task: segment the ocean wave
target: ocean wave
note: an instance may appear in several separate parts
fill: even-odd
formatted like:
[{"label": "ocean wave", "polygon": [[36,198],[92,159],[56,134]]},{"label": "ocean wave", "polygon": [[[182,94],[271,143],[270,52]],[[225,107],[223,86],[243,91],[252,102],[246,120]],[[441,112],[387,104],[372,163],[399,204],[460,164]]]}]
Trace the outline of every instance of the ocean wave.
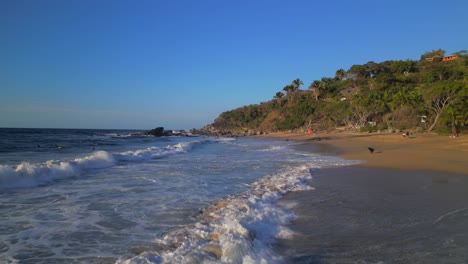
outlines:
[{"label": "ocean wave", "polygon": [[238,141],[234,138],[230,137],[218,137],[214,138],[211,138],[211,140],[218,142],[229,142]]},{"label": "ocean wave", "polygon": [[113,166],[115,164],[115,160],[111,154],[105,151],[97,151],[90,155],[82,158],[78,158],[71,161],[60,161],[50,160],[42,164],[33,164],[28,162],[24,162],[15,167],[0,165],[0,190],[9,188],[30,187],[42,185],[55,180],[77,176],[81,174],[84,170],[104,168]]},{"label": "ocean wave", "polygon": [[163,148],[159,147],[152,147],[130,151],[114,154],[114,157],[121,161],[141,161],[154,159],[168,156],[176,154],[184,153],[190,150],[193,146],[193,145],[201,143],[201,141],[193,141],[191,142],[183,142],[173,145],[169,145]]},{"label": "ocean wave", "polygon": [[[294,157],[304,161],[301,165],[289,166],[261,178],[249,185],[248,190],[217,201],[209,207],[201,211],[197,217],[195,223],[174,229],[159,239],[154,240],[156,251],[146,251],[137,256],[119,259],[116,264],[170,263],[285,263],[284,259],[271,249],[271,245],[277,239],[294,239],[295,233],[286,227],[295,217],[293,210],[294,204],[282,205],[278,204],[280,198],[286,193],[298,191],[314,190],[307,182],[312,178],[312,172],[321,168],[340,167],[359,163],[362,161],[345,160],[338,157],[319,155],[305,152],[300,156]],[[272,149],[277,150],[283,149],[272,146]]]},{"label": "ocean wave", "polygon": [[262,149],[257,150],[260,152],[265,152],[276,151],[288,149],[288,147],[287,146],[273,145],[274,146],[269,146],[268,148]]},{"label": "ocean wave", "polygon": [[87,156],[67,161],[53,160],[46,161],[45,163],[35,164],[28,162],[23,162],[16,166],[0,165],[0,190],[16,188],[40,186],[51,182],[57,180],[79,176],[83,174],[88,170],[93,169],[100,169],[112,167],[119,162],[140,161],[150,160],[187,152],[196,144],[202,143],[199,141],[194,141],[190,142],[184,142],[164,147],[154,147],[118,153],[111,153],[104,151],[96,151]]},{"label": "ocean wave", "polygon": [[147,135],[143,133],[139,132],[131,132],[121,133],[117,133],[113,132],[115,133],[108,133],[104,134],[104,136],[112,138],[122,138],[139,137],[155,137],[152,135]]},{"label": "ocean wave", "polygon": [[115,133],[109,133],[105,134],[105,136],[113,138],[121,138],[132,137],[132,134],[130,133],[125,134]]},{"label": "ocean wave", "polygon": [[247,191],[218,201],[199,215],[196,223],[170,232],[155,242],[165,249],[159,252],[145,252],[140,255],[126,260],[122,259],[116,262],[120,264],[159,263],[284,263],[283,259],[270,248],[269,244],[278,238],[292,238],[295,234],[284,226],[294,218],[293,213],[287,209],[279,207],[276,202],[283,195],[288,192],[313,189],[307,184],[306,180],[311,178],[309,166],[299,166],[286,168],[276,173],[264,177],[253,183]]}]

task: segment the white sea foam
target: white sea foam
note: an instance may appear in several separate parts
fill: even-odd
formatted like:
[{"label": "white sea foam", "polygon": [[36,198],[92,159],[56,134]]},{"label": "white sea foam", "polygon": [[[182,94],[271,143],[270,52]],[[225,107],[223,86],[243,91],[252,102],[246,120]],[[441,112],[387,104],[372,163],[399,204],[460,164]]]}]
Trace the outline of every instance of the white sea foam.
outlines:
[{"label": "white sea foam", "polygon": [[231,137],[218,137],[214,138],[210,138],[214,141],[221,142],[232,142],[236,141],[236,139]]},{"label": "white sea foam", "polygon": [[265,149],[263,149],[257,150],[261,152],[276,151],[282,150],[287,148],[286,146],[282,146],[276,145],[278,146],[273,145],[275,146],[271,146]]},{"label": "white sea foam", "polygon": [[49,160],[44,163],[36,164],[25,162],[15,166],[0,165],[0,190],[12,188],[27,187],[32,187],[42,185],[50,182],[56,180],[79,176],[91,169],[99,169],[112,167],[120,161],[142,161],[188,152],[194,144],[200,143],[198,140],[191,142],[184,142],[164,147],[154,147],[118,153],[113,154],[105,151],[96,151],[87,156],[77,158],[72,160],[66,161]]},{"label": "white sea foam", "polygon": [[2,189],[22,187],[32,187],[47,183],[54,180],[67,178],[77,176],[83,173],[83,171],[91,169],[96,169],[109,167],[114,165],[115,161],[113,157],[110,153],[103,151],[96,151],[90,155],[82,158],[77,158],[71,161],[60,161],[50,160],[42,164],[33,164],[26,162],[24,162],[15,167],[0,165],[0,190]]},{"label": "white sea foam", "polygon": [[283,259],[274,253],[269,246],[276,238],[288,239],[294,236],[293,232],[283,226],[295,217],[291,212],[276,205],[277,200],[285,193],[292,191],[308,190],[313,189],[307,185],[306,180],[311,178],[309,166],[287,167],[274,174],[265,176],[252,184],[250,189],[245,192],[219,201],[201,214],[197,223],[180,229],[176,229],[157,241],[167,247],[176,249],[159,252],[146,252],[136,257],[126,260],[121,260],[117,263],[251,263],[283,263]]},{"label": "white sea foam", "polygon": [[[154,242],[169,250],[153,251],[148,251],[129,259],[120,259],[117,264],[163,263],[284,263],[284,259],[273,251],[269,245],[277,239],[293,239],[296,234],[285,226],[295,217],[292,211],[296,204],[285,204],[279,205],[278,201],[281,196],[288,192],[310,190],[314,189],[306,183],[312,178],[311,173],[314,169],[351,165],[361,161],[352,161],[330,156],[321,156],[311,153],[303,153],[300,159],[304,161],[303,165],[291,166],[286,167],[272,174],[262,177],[250,185],[247,191],[218,201],[210,207],[203,211],[195,223],[184,227],[174,229]],[[272,147],[277,150],[281,150],[281,148]]]},{"label": "white sea foam", "polygon": [[184,153],[190,150],[194,144],[198,144],[202,141],[193,141],[191,142],[182,142],[174,145],[170,145],[162,148],[160,147],[152,147],[130,151],[119,153],[114,155],[118,160],[127,161],[138,161],[149,160],[168,156],[176,154]]},{"label": "white sea foam", "polygon": [[[108,137],[120,138],[124,138],[131,137],[135,136],[135,133],[123,133],[125,134],[119,133],[108,133],[104,135]],[[138,134],[138,136],[151,136],[153,135]]]}]

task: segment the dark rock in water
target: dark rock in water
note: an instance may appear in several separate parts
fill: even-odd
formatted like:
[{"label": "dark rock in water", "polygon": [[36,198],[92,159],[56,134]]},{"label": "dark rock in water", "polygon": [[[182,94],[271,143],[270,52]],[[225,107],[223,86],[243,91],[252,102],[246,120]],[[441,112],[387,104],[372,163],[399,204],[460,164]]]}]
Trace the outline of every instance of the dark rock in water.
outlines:
[{"label": "dark rock in water", "polygon": [[146,132],[145,134],[148,135],[152,135],[158,137],[164,136],[164,127],[158,127],[156,128]]},{"label": "dark rock in water", "polygon": [[151,135],[156,137],[169,136],[195,137],[198,136],[231,137],[240,137],[264,134],[266,132],[260,131],[247,131],[249,130],[244,131],[240,130],[241,131],[231,130],[219,130],[214,128],[210,126],[206,126],[200,129],[184,130],[164,130],[164,127],[158,127],[148,131],[144,132],[143,131],[143,135]]},{"label": "dark rock in water", "polygon": [[151,135],[156,137],[169,136],[179,136],[192,137],[194,136],[191,131],[177,130],[164,130],[164,127],[157,127],[157,128],[144,132],[143,135]]}]

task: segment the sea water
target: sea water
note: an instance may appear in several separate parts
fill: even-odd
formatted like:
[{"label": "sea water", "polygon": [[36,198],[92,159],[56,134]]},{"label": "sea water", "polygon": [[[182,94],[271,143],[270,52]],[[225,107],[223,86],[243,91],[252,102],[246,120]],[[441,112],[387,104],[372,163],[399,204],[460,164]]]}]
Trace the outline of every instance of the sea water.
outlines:
[{"label": "sea water", "polygon": [[272,248],[277,239],[290,239],[295,234],[285,226],[296,217],[288,206],[278,206],[278,199],[286,193],[313,189],[308,182],[317,168],[345,166],[356,162],[297,150],[293,141],[250,138],[175,137],[162,137],[144,136],[133,131],[117,130],[39,129],[0,129],[0,263],[283,263],[285,259]]}]

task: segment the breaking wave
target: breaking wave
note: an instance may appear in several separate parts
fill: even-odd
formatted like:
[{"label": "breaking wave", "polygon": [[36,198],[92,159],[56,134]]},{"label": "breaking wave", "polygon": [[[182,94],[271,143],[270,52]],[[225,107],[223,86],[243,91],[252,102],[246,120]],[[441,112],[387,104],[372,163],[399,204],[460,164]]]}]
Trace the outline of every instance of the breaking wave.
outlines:
[{"label": "breaking wave", "polygon": [[[277,239],[293,239],[296,235],[285,226],[295,218],[291,207],[280,207],[277,202],[286,193],[313,189],[309,184],[312,174],[316,169],[351,165],[362,161],[352,161],[330,156],[318,156],[304,153],[304,161],[301,165],[289,166],[259,179],[250,185],[247,191],[219,200],[209,207],[201,211],[194,224],[176,228],[168,232],[161,238],[154,241],[158,250],[146,251],[137,256],[119,259],[116,264],[180,263],[285,263],[284,259],[273,250],[271,246]],[[281,148],[271,147],[280,151]]]},{"label": "breaking wave", "polygon": [[184,142],[164,147],[153,147],[118,153],[111,153],[104,151],[96,151],[87,156],[74,159],[69,161],[51,160],[38,164],[27,162],[23,162],[16,166],[0,165],[0,190],[14,188],[31,187],[43,185],[53,181],[63,179],[79,176],[85,173],[89,170],[107,168],[114,166],[120,162],[138,161],[142,161],[154,159],[187,152],[191,149],[194,144],[202,143],[202,141],[194,141],[192,142]]},{"label": "breaking wave", "polygon": [[266,176],[253,183],[248,191],[218,201],[213,205],[201,212],[196,223],[182,228],[175,229],[156,241],[163,250],[156,252],[146,252],[133,258],[118,260],[118,264],[163,263],[283,263],[283,259],[274,252],[269,245],[277,238],[291,238],[295,234],[283,226],[294,218],[293,213],[276,205],[277,200],[287,192],[308,190],[313,189],[306,183],[311,177],[309,166],[300,166],[298,167],[289,167],[271,175]]}]

